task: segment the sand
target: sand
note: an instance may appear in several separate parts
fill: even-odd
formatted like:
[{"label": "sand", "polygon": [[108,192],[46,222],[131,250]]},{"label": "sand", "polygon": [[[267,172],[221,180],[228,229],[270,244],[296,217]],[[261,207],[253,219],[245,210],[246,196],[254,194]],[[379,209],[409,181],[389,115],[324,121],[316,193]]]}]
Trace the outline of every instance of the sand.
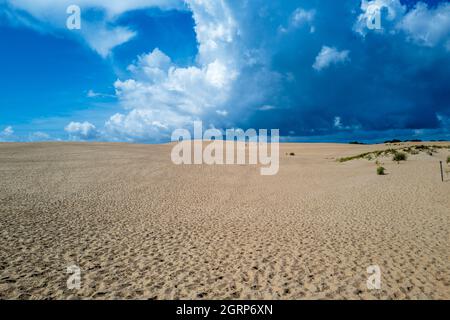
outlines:
[{"label": "sand", "polygon": [[[375,163],[364,159],[338,163],[336,158],[389,147],[384,145],[367,146],[338,144],[281,144],[280,170],[277,176],[261,176],[257,166],[241,165],[227,166],[189,165],[175,166],[170,160],[171,145],[152,145],[65,143],[4,144],[0,145],[0,299],[450,299],[450,175],[445,175],[445,182],[441,182],[438,160],[444,160],[450,153],[447,148],[431,156],[424,153],[412,156],[406,162],[398,164],[387,158],[382,159],[387,175],[377,176]],[[81,268],[81,289],[68,289],[66,267],[74,263]],[[370,264],[381,268],[381,290],[369,290],[366,284]]]}]

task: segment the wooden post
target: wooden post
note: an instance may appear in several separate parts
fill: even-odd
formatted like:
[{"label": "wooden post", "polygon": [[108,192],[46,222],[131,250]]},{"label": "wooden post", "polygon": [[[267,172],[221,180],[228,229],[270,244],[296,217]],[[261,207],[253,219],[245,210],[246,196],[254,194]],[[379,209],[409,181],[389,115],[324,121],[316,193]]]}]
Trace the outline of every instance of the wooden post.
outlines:
[{"label": "wooden post", "polygon": [[440,165],[441,175],[441,179],[443,183],[444,181],[443,172],[443,168],[442,161],[440,161]]}]

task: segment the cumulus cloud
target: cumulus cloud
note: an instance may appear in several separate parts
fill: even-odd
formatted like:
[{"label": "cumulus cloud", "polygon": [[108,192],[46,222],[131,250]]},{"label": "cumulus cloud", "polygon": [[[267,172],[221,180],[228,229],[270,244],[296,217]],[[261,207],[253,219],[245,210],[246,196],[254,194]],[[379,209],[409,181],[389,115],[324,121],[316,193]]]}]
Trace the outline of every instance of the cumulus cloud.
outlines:
[{"label": "cumulus cloud", "polygon": [[358,17],[353,27],[354,31],[355,31],[364,36],[370,31],[367,27],[368,23],[372,23],[376,17],[376,15],[380,15],[381,21],[381,31],[385,30],[387,26],[392,26],[396,23],[400,21],[406,11],[406,6],[401,4],[400,0],[371,0],[373,1],[362,0],[360,8],[362,12]]},{"label": "cumulus cloud", "polygon": [[297,27],[303,24],[304,23],[309,23],[313,21],[316,11],[314,10],[305,10],[301,8],[297,8],[294,12],[291,19],[291,25]]},{"label": "cumulus cloud", "polygon": [[405,32],[410,40],[420,45],[433,47],[439,44],[448,45],[450,38],[450,3],[443,3],[433,9],[429,9],[427,5],[424,3],[419,2],[415,7],[405,15],[399,24],[398,27]]},{"label": "cumulus cloud", "polygon": [[94,139],[98,137],[98,132],[96,128],[92,123],[88,122],[70,122],[65,128],[65,130],[69,135],[72,140],[90,140]]},{"label": "cumulus cloud", "polygon": [[316,70],[320,71],[327,68],[332,65],[349,61],[349,51],[347,50],[340,51],[333,47],[323,46],[321,50],[317,56],[314,63],[312,67]]},{"label": "cumulus cloud", "polygon": [[419,1],[412,9],[408,10],[406,5],[404,5],[398,0],[375,0],[369,1],[363,0],[361,3],[361,13],[353,26],[353,30],[365,37],[369,31],[367,24],[374,20],[376,14],[381,14],[381,30],[375,30],[380,32],[387,31],[391,34],[403,32],[408,39],[416,44],[424,46],[433,47],[439,44],[443,44],[446,48],[450,40],[450,4],[447,2],[443,2],[431,8],[424,2]]},{"label": "cumulus cloud", "polygon": [[187,126],[197,119],[222,118],[229,114],[223,106],[227,103],[234,83],[238,77],[240,70],[239,52],[234,47],[237,34],[236,23],[227,4],[223,1],[207,3],[197,0],[187,1],[189,7],[193,12],[193,17],[196,23],[196,31],[199,48],[196,65],[181,67],[173,63],[170,57],[157,48],[147,54],[139,56],[136,62],[127,68],[131,73],[131,78],[116,81],[115,86],[117,96],[124,109],[129,109],[128,113],[117,113],[107,121],[105,127],[106,133],[111,136],[119,136],[129,140],[160,140],[169,137],[174,129]]},{"label": "cumulus cloud", "polygon": [[[198,52],[195,65],[180,67],[173,63],[171,58],[157,48],[147,54],[139,56],[135,62],[127,68],[130,73],[130,79],[121,79],[115,82],[116,93],[120,103],[127,112],[116,114],[105,123],[105,131],[107,135],[135,141],[144,140],[160,141],[169,137],[172,130],[182,127],[191,127],[194,120],[203,120],[206,126],[219,126],[232,123],[234,119],[231,115],[240,118],[243,112],[247,112],[249,105],[262,104],[265,97],[271,94],[270,84],[278,81],[280,75],[266,67],[267,57],[263,44],[249,45],[241,34],[244,30],[242,24],[255,12],[250,8],[245,8],[249,3],[238,4],[243,8],[237,11],[236,5],[226,1],[208,2],[197,0],[188,0],[187,4],[192,13],[198,45]],[[260,91],[258,87],[264,83],[268,90]],[[278,30],[274,29],[274,36]]]},{"label": "cumulus cloud", "polygon": [[287,27],[280,26],[280,31],[284,33],[288,32],[301,27],[305,25],[309,25],[310,27],[310,32],[314,32],[315,29],[312,23],[316,14],[316,10],[312,9],[310,10],[306,10],[302,8],[296,8],[294,12],[291,14]]},{"label": "cumulus cloud", "polygon": [[138,57],[136,64],[129,65],[127,69],[133,73],[134,75],[149,81],[157,82],[165,77],[167,72],[172,65],[171,59],[158,48],[156,48],[149,54],[145,54]]},{"label": "cumulus cloud", "polygon": [[[139,80],[131,79],[116,82],[115,86],[117,95],[124,108],[134,110],[129,115],[133,123],[142,120],[142,124],[151,125],[155,122],[164,124],[163,128],[180,126],[220,104],[220,100],[225,98],[227,77],[224,68],[217,60],[203,68],[192,67],[180,68],[173,66],[166,70],[158,68],[146,68],[140,69],[132,68],[141,73],[145,73],[148,78]],[[117,130],[120,123],[130,120],[127,116],[120,117],[116,115],[114,120],[109,122],[108,126],[115,125]]]},{"label": "cumulus cloud", "polygon": [[132,111],[125,114],[116,114],[106,122],[106,131],[111,134],[118,135],[131,139],[148,139],[153,136],[156,140],[170,135],[171,130],[187,125],[195,119],[201,118],[210,113],[215,113],[216,107],[223,104],[230,89],[229,85],[236,76],[233,70],[229,70],[228,66],[219,59],[202,66],[193,66],[185,68],[179,67],[173,64],[170,58],[157,48],[148,55],[140,56],[135,64],[128,67],[134,77],[126,80],[118,80],[115,84],[116,94],[123,107]]}]

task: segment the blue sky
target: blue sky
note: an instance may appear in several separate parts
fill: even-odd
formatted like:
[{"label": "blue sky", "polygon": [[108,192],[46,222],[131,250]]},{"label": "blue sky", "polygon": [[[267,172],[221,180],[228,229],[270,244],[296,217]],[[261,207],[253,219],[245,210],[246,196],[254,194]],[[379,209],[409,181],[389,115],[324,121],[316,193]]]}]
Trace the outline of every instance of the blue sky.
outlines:
[{"label": "blue sky", "polygon": [[[108,1],[94,0],[62,1],[40,0],[0,0],[0,38],[2,42],[0,53],[0,141],[35,141],[58,140],[152,142],[168,142],[172,131],[178,128],[192,128],[192,121],[201,120],[205,127],[225,128],[279,128],[284,141],[331,141],[342,142],[355,140],[374,142],[395,138],[408,139],[450,139],[450,3],[446,1],[411,1],[389,0],[358,1],[306,0],[276,2],[263,0],[246,1],[152,0]],[[70,30],[66,27],[67,7],[75,3],[81,8],[81,30]],[[372,7],[381,11],[381,29],[369,29],[366,24]]]}]

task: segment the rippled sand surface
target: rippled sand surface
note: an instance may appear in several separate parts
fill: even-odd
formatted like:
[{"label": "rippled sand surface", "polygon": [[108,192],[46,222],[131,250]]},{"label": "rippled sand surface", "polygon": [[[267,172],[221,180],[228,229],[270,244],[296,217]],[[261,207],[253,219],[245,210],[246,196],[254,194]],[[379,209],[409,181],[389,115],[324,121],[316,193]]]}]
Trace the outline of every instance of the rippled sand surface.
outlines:
[{"label": "rippled sand surface", "polygon": [[[338,163],[336,158],[389,147],[384,145],[370,146],[327,144],[281,144],[280,170],[277,176],[261,176],[258,167],[243,165],[225,166],[191,165],[175,166],[170,159],[171,145],[84,144],[80,143],[43,143],[39,144],[0,144],[0,299],[114,299],[220,299],[450,299],[450,175],[446,174],[442,183],[438,163],[450,154],[446,148],[431,156],[425,153],[412,156],[406,162],[398,164],[387,158],[381,159],[388,175],[378,177],[374,161],[360,160]],[[367,266],[378,265],[381,270],[381,290],[367,290]],[[68,290],[66,268],[73,264],[81,267],[81,289]]]}]

